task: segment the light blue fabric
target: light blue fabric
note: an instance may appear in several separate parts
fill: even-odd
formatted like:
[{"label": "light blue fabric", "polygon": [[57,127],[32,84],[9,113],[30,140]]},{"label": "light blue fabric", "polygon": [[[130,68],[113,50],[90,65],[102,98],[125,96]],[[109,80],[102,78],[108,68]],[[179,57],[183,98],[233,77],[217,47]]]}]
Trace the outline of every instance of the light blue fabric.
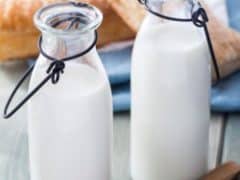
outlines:
[{"label": "light blue fabric", "polygon": [[111,52],[100,52],[100,56],[102,60],[109,78],[112,87],[113,99],[113,107],[115,112],[124,111],[128,111],[130,108],[130,82],[129,84],[130,78],[130,69],[132,46],[128,46],[128,47],[116,50],[112,50]]},{"label": "light blue fabric", "polygon": [[212,90],[212,99],[211,101],[212,105],[212,109],[213,111],[224,112],[240,112],[240,72],[237,72],[223,80],[215,86]]},{"label": "light blue fabric", "polygon": [[112,88],[113,94],[113,107],[115,112],[124,111],[128,111],[130,108],[130,87],[129,83],[123,83],[125,84],[121,84],[117,86],[113,86]]},{"label": "light blue fabric", "polygon": [[110,81],[112,85],[124,83],[129,81],[130,77],[130,55],[132,51],[132,47],[130,46],[125,48],[108,52],[102,52],[101,51],[100,56],[103,61],[104,65],[107,70],[107,73]]},{"label": "light blue fabric", "polygon": [[229,18],[229,22],[231,27],[235,29],[240,31],[240,1],[238,0],[226,0],[228,10]]}]

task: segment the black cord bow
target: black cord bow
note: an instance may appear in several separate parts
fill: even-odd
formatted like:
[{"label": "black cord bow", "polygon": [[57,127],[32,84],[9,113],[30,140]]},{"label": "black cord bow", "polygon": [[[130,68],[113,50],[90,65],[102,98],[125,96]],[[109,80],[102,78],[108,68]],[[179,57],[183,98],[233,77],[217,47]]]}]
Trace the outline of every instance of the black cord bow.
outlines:
[{"label": "black cord bow", "polygon": [[47,70],[47,74],[51,74],[51,80],[53,84],[55,84],[59,81],[60,77],[61,76],[59,75],[64,73],[65,65],[66,64],[62,61],[59,61],[57,60],[52,62]]},{"label": "black cord bow", "polygon": [[192,20],[194,24],[198,27],[204,27],[205,24],[208,23],[209,19],[206,12],[204,8],[200,7],[199,7],[197,11],[196,9],[196,11],[192,13]]}]

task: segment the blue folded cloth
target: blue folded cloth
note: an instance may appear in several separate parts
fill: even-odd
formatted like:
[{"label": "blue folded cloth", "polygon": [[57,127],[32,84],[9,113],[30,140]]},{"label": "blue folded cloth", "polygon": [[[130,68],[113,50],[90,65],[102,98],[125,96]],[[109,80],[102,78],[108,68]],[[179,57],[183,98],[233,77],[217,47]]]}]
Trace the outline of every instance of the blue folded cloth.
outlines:
[{"label": "blue folded cloth", "polygon": [[132,47],[130,44],[129,46],[115,50],[105,52],[101,52],[99,53],[105,68],[110,81],[112,87],[113,99],[113,107],[115,112],[124,111],[126,111],[130,109],[130,78],[130,68]]},{"label": "blue folded cloth", "polygon": [[100,52],[100,56],[103,61],[105,67],[107,71],[107,72],[110,82],[112,85],[124,83],[128,82],[130,78],[130,55],[132,51],[132,46],[127,46],[126,48],[116,49],[118,50],[110,51]]},{"label": "blue folded cloth", "polygon": [[236,30],[240,31],[240,1],[238,0],[228,0],[226,1],[227,7],[229,18],[229,23],[232,28]]},{"label": "blue folded cloth", "polygon": [[224,112],[240,112],[240,72],[237,72],[233,74],[220,82],[212,89],[212,97],[211,101],[212,109],[213,111]]},{"label": "blue folded cloth", "polygon": [[130,87],[129,83],[125,83],[123,84],[117,85],[112,87],[113,95],[113,108],[115,112],[124,111],[128,111],[130,108]]}]

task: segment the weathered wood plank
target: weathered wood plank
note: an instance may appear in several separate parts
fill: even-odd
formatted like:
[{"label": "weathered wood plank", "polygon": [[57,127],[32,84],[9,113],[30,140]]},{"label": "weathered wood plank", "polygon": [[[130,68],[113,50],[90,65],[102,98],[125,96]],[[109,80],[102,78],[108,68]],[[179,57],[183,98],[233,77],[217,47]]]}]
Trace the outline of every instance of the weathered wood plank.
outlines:
[{"label": "weathered wood plank", "polygon": [[[24,145],[18,144],[22,142],[24,135],[26,138],[26,121],[27,123],[26,114],[26,107],[22,108],[15,116],[8,120],[2,119],[3,109],[7,100],[17,81],[26,69],[27,67],[26,63],[21,62],[14,62],[10,63],[2,64],[0,66],[0,179],[15,180],[26,180],[26,176],[24,176],[26,171],[26,161],[27,153],[21,153],[21,150],[27,150],[26,143],[22,144]],[[13,104],[21,99],[25,95],[27,87],[27,84],[24,84],[16,95],[16,99]]]},{"label": "weathered wood plank", "polygon": [[220,162],[221,158],[222,141],[223,137],[224,123],[224,115],[218,114],[213,114],[211,118],[209,134],[209,168],[210,170],[215,168]]},{"label": "weathered wood plank", "polygon": [[234,115],[229,115],[228,119],[226,123],[226,126],[224,140],[224,146],[223,151],[222,162],[225,162],[231,160],[235,161],[239,163],[240,163],[240,114],[236,114]]},{"label": "weathered wood plank", "polygon": [[121,114],[116,114],[114,120],[114,144],[113,163],[113,180],[130,180],[129,171],[130,171],[129,166],[129,147],[130,127],[130,118],[129,113],[119,113]]},{"label": "weathered wood plank", "polygon": [[[129,148],[130,118],[128,113],[121,113],[123,114],[119,114],[115,115],[114,128],[114,145],[113,168],[113,180],[128,180],[130,179],[129,166]],[[213,114],[211,120],[210,124],[209,145],[209,169],[215,168],[217,164],[218,165],[221,158],[222,139],[224,126],[224,120],[223,115],[219,114]]]}]

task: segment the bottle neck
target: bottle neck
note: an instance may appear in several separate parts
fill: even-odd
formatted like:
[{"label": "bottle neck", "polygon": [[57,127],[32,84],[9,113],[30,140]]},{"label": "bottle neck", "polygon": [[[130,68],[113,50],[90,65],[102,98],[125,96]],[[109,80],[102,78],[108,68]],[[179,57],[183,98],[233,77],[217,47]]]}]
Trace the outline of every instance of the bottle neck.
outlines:
[{"label": "bottle neck", "polygon": [[[183,19],[187,19],[191,18],[191,11],[193,7],[193,2],[192,4],[190,0],[174,0],[176,1],[170,0],[165,1],[153,0],[149,0],[147,4],[146,4],[148,8],[155,12],[164,16],[175,18]],[[166,21],[166,19],[156,16],[159,19],[161,19],[161,21]],[[152,12],[151,14],[154,16]]]},{"label": "bottle neck", "polygon": [[46,6],[38,10],[34,17],[34,21],[39,30],[42,32],[42,39],[41,50],[44,51],[46,58],[61,59],[68,58],[74,56],[74,59],[78,55],[84,57],[87,55],[82,52],[89,54],[87,50],[93,50],[90,52],[94,52],[93,44],[95,45],[95,31],[101,23],[103,18],[102,13],[95,7],[85,3],[69,2],[64,2],[60,3],[57,3]]},{"label": "bottle neck", "polygon": [[[52,34],[53,33],[43,32],[42,35],[42,47],[45,53],[46,53],[50,56],[55,58],[60,59],[76,55],[84,51],[91,46],[94,41],[95,37],[95,35],[94,31],[90,31],[83,34],[76,36],[75,34],[74,36],[68,35],[61,36]],[[84,55],[85,57],[90,53],[88,53]],[[92,48],[95,49],[95,48],[96,47]]]}]

